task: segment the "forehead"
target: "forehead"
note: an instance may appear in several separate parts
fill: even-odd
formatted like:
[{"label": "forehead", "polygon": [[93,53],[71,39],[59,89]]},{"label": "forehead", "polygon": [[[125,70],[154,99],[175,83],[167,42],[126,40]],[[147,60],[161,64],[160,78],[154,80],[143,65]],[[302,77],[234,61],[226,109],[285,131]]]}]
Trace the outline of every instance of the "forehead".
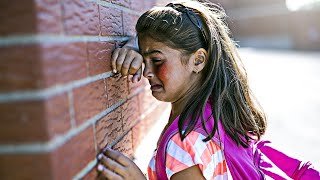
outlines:
[{"label": "forehead", "polygon": [[143,54],[150,51],[150,50],[154,49],[165,48],[166,46],[167,45],[163,43],[155,40],[153,38],[147,37],[141,37],[143,38],[139,38],[139,46],[142,54]]},{"label": "forehead", "polygon": [[165,44],[165,43],[157,41],[152,38],[148,37],[142,37],[144,38],[139,38],[139,45],[141,53],[143,56],[147,56],[153,53],[171,54],[180,54],[180,51],[176,49],[174,49]]}]

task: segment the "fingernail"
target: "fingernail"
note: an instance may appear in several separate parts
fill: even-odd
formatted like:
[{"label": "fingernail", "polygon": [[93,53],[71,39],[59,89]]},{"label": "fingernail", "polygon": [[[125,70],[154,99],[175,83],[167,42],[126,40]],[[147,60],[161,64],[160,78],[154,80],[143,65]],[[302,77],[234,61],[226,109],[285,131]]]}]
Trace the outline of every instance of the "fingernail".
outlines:
[{"label": "fingernail", "polygon": [[103,156],[102,154],[99,154],[97,158],[99,159],[97,160],[101,160]]},{"label": "fingernail", "polygon": [[126,75],[122,77],[125,79],[128,77]]},{"label": "fingernail", "polygon": [[97,168],[99,171],[103,171],[104,168],[103,165],[99,164]]},{"label": "fingernail", "polygon": [[113,69],[113,73],[117,73],[117,70],[115,69]]}]

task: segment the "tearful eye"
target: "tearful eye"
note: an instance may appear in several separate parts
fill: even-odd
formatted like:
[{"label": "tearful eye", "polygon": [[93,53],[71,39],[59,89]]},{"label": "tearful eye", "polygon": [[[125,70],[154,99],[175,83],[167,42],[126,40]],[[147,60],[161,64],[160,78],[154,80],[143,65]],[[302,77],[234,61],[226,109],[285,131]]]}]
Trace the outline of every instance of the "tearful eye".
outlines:
[{"label": "tearful eye", "polygon": [[159,64],[162,63],[162,60],[160,59],[154,58],[153,60],[152,58],[152,62],[155,64]]}]

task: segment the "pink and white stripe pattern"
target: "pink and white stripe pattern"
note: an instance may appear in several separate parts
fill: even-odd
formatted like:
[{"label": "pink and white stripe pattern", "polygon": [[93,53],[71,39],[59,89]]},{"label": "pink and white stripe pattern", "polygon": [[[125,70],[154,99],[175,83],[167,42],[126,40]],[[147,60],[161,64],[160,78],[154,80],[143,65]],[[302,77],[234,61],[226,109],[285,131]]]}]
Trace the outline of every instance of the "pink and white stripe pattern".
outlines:
[{"label": "pink and white stripe pattern", "polygon": [[[194,165],[198,165],[204,177],[209,180],[224,180],[228,179],[228,172],[226,163],[224,155],[220,148],[218,144],[213,141],[203,142],[202,140],[206,137],[196,131],[192,131],[182,142],[179,133],[173,136],[169,142],[166,151],[166,172],[169,179],[174,174]],[[149,164],[148,171],[149,180],[153,180],[157,179],[155,171],[155,158],[156,150]]]}]

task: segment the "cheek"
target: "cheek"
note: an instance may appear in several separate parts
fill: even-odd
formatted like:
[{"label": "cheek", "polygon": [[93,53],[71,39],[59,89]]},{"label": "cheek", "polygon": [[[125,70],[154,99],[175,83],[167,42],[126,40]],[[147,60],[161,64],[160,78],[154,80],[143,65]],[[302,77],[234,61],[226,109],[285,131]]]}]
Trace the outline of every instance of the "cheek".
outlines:
[{"label": "cheek", "polygon": [[169,76],[170,72],[169,74],[170,69],[167,68],[169,68],[167,64],[168,63],[164,63],[158,67],[157,72],[157,76],[163,83],[167,83],[168,80],[170,75]]}]

